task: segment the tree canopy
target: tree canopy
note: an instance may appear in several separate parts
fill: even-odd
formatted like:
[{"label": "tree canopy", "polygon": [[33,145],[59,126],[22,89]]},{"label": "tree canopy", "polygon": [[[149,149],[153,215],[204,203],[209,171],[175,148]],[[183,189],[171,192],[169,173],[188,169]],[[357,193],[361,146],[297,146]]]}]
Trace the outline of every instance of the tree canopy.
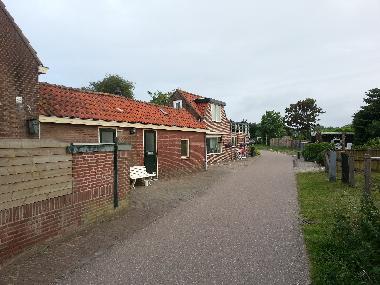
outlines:
[{"label": "tree canopy", "polygon": [[285,133],[285,126],[282,118],[279,112],[275,112],[274,110],[272,111],[266,111],[266,113],[262,116],[260,126],[261,133],[263,138],[267,138],[268,139],[267,143],[272,138],[279,137],[283,136]]},{"label": "tree canopy", "polygon": [[309,98],[305,98],[307,99],[301,100],[294,104],[290,104],[290,106],[285,109],[285,114],[284,121],[287,126],[294,131],[294,135],[301,137],[309,138],[311,135],[311,131],[314,130],[317,125],[319,115],[325,113],[321,108],[317,106],[315,99]]},{"label": "tree canopy", "polygon": [[170,101],[170,97],[172,96],[173,92],[163,92],[156,90],[158,91],[153,92],[149,91],[147,92],[151,98],[150,102],[153,103],[160,105],[165,105],[165,106],[169,105]]},{"label": "tree canopy", "polygon": [[129,81],[125,79],[119,75],[113,74],[107,74],[104,79],[98,81],[92,82],[90,82],[88,87],[84,87],[83,89],[94,91],[101,92],[109,93],[123,96],[129,98],[133,99],[134,95],[133,91],[135,87],[133,82]]},{"label": "tree canopy", "polygon": [[380,137],[380,88],[376,88],[370,90],[365,93],[364,101],[366,105],[361,107],[361,108],[358,112],[354,114],[353,123],[353,127],[355,131],[355,143],[360,145],[366,143],[370,140]]}]

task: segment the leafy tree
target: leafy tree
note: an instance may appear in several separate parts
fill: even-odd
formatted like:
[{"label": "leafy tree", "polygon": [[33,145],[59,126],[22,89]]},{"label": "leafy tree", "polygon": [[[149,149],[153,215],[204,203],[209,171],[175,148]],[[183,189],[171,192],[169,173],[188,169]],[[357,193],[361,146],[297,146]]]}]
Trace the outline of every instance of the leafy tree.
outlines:
[{"label": "leafy tree", "polygon": [[156,90],[158,91],[154,92],[149,91],[147,92],[152,99],[150,101],[151,103],[155,103],[155,104],[167,106],[170,102],[170,97],[172,96],[173,92],[163,92]]},{"label": "leafy tree", "polygon": [[367,105],[361,107],[361,108],[358,112],[354,114],[353,125],[355,132],[355,144],[364,144],[371,139],[380,137],[380,88],[376,88],[370,90],[365,93],[364,101]]},{"label": "leafy tree", "polygon": [[134,97],[133,91],[135,87],[133,82],[129,81],[118,75],[114,74],[114,75],[109,74],[103,79],[98,81],[92,82],[90,82],[88,87],[86,87],[82,88],[82,89],[94,91],[101,92],[109,93],[123,96],[129,98],[133,99]]},{"label": "leafy tree", "polygon": [[268,144],[271,138],[280,137],[284,135],[285,133],[285,126],[282,118],[279,112],[271,111],[266,111],[266,113],[262,116],[260,126],[262,137],[268,141],[266,141]]},{"label": "leafy tree", "polygon": [[319,121],[318,116],[321,114],[325,113],[321,108],[316,105],[316,100],[311,98],[304,99],[306,100],[301,100],[294,104],[290,104],[290,106],[285,109],[285,114],[284,121],[287,126],[295,132],[295,135],[301,137],[310,138],[312,129],[313,131],[317,125],[317,121]]},{"label": "leafy tree", "polygon": [[260,123],[249,123],[249,128],[250,138],[253,139],[257,139],[255,138],[261,135],[260,132],[261,132],[260,127]]}]

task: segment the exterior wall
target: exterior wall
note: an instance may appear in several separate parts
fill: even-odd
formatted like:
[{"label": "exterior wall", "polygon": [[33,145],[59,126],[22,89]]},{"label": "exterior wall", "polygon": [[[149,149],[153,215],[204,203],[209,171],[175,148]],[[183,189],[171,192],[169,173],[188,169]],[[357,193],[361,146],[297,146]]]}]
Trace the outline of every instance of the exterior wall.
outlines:
[{"label": "exterior wall", "polygon": [[[95,221],[109,213],[114,213],[113,198],[113,185],[114,181],[113,164],[113,152],[98,152],[92,153],[73,154],[73,193],[66,195],[34,203],[0,211],[0,265],[8,259],[25,249],[45,240],[74,231],[82,226]],[[126,159],[128,152],[119,152],[119,192],[120,206],[126,205],[126,192],[129,188],[129,183],[125,183],[128,179],[128,167]]]},{"label": "exterior wall", "polygon": [[[5,11],[1,2],[0,4],[0,93],[0,138],[36,138],[38,135],[33,136],[28,133],[27,122],[28,119],[34,119],[38,118],[37,111],[38,94],[37,89],[39,63],[28,47],[15,27],[13,22]],[[16,97],[22,97],[22,104],[16,104]]]},{"label": "exterior wall", "polygon": [[[182,173],[189,173],[205,169],[205,134],[203,133],[176,131],[157,130],[158,170],[159,177],[166,177],[175,176]],[[46,139],[56,139],[70,143],[98,143],[98,126],[73,125],[48,123],[41,123],[41,138]],[[119,142],[129,142],[132,146],[132,150],[128,152],[128,162],[130,166],[144,165],[143,129],[136,129],[136,134],[130,134],[130,128],[118,128],[118,135]],[[180,143],[181,139],[189,139],[190,143],[190,157],[187,159],[182,159],[180,155]]]},{"label": "exterior wall", "polygon": [[[177,131],[157,130],[157,145],[158,177],[172,177],[183,174],[186,174],[205,169],[205,133],[187,132]],[[132,144],[132,149],[129,153],[128,161],[130,166],[144,165],[143,129],[137,129],[135,134],[131,134],[127,130],[120,136],[120,140],[128,142]],[[188,159],[181,158],[180,147],[181,139],[189,139],[189,146],[190,154]]]},{"label": "exterior wall", "polygon": [[98,134],[98,126],[72,125],[66,124],[44,123],[40,123],[40,139],[53,139],[61,141],[70,143],[74,142],[79,143],[99,143]]}]

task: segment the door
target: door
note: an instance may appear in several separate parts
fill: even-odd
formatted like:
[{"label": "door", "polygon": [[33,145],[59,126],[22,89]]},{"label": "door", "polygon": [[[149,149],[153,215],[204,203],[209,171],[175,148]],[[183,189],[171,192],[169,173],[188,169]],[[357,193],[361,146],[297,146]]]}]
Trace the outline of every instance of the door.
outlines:
[{"label": "door", "polygon": [[148,173],[156,173],[157,171],[157,160],[156,139],[156,132],[152,130],[144,130],[144,164]]}]

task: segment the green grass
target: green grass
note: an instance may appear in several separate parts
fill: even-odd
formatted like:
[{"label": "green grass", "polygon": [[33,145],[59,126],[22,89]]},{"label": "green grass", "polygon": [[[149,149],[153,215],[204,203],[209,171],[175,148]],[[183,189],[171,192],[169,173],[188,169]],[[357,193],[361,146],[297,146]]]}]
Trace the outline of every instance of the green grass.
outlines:
[{"label": "green grass", "polygon": [[266,150],[275,151],[288,154],[291,155],[295,155],[297,154],[297,150],[292,148],[276,146],[257,145],[256,145],[255,144],[256,149],[261,150]]},{"label": "green grass", "polygon": [[[364,233],[368,224],[368,217],[363,218],[363,210],[361,210],[363,179],[358,177],[357,186],[353,188],[339,182],[329,182],[325,173],[298,173],[297,177],[300,206],[300,212],[302,219],[304,236],[311,266],[312,284],[376,284],[380,274],[380,264],[379,238],[380,238],[378,215],[375,222],[370,221],[370,233],[378,236],[374,236]],[[380,206],[380,192],[376,189],[372,195],[374,203],[379,209]],[[380,176],[377,172],[375,176],[375,181],[379,181]],[[362,266],[363,268],[356,270]]]}]

